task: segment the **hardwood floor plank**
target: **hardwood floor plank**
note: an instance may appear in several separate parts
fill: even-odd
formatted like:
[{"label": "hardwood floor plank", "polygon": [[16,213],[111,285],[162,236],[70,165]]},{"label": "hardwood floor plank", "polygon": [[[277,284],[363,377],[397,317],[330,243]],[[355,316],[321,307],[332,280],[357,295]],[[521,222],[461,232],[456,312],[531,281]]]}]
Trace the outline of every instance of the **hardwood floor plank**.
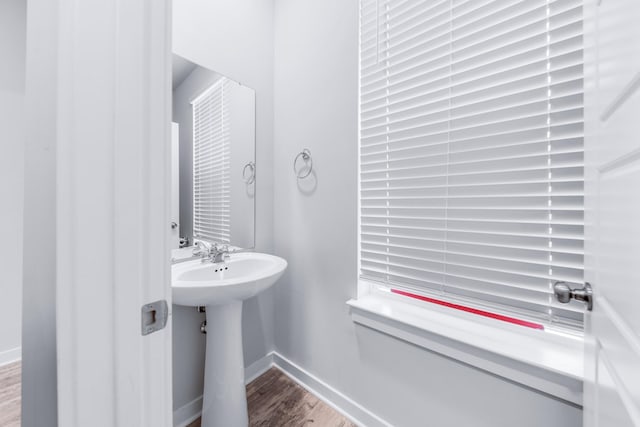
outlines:
[{"label": "hardwood floor plank", "polygon": [[[279,407],[285,402],[294,401],[297,397],[296,393],[299,393],[295,384],[279,372],[269,372],[273,377],[273,381],[268,382],[253,393],[248,394],[247,399],[250,421],[250,425],[263,425],[263,421],[268,419],[278,412]],[[274,390],[278,391],[276,394]]]},{"label": "hardwood floor plank", "polygon": [[14,362],[0,367],[0,427],[19,427],[21,423],[21,362]]},{"label": "hardwood floor plank", "polygon": [[269,369],[261,375],[255,379],[247,385],[247,390],[248,396],[258,391],[266,385],[274,381],[278,378],[278,371],[274,369]]},{"label": "hardwood floor plank", "polygon": [[3,402],[0,406],[0,426],[5,427],[20,427],[21,421],[21,402],[20,398],[16,398],[7,402]]},{"label": "hardwood floor plank", "polygon": [[[299,385],[277,368],[272,368],[247,385],[247,399],[251,427],[302,427],[306,426],[327,427],[356,427],[354,424],[317,397]],[[18,362],[0,367],[0,427],[19,427],[21,416],[21,364]],[[189,425],[189,427],[200,427],[201,423],[199,419]]]},{"label": "hardwood floor plank", "polygon": [[[358,427],[314,395],[303,388],[277,368],[272,368],[247,385],[247,398],[250,422],[251,427],[306,427],[310,426],[323,427]],[[201,427],[200,418],[192,423],[187,427]]]}]

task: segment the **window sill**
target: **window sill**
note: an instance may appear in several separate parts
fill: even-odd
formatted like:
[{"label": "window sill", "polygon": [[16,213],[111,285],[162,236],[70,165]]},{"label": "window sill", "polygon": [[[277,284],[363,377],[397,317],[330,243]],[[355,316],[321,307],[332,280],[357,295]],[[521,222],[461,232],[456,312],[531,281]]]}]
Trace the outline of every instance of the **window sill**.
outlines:
[{"label": "window sill", "polygon": [[574,404],[582,406],[583,362],[583,339],[546,331],[534,330],[462,312],[458,313],[445,307],[419,305],[406,301],[404,297],[388,294],[373,293],[347,301],[354,322],[422,347]]}]

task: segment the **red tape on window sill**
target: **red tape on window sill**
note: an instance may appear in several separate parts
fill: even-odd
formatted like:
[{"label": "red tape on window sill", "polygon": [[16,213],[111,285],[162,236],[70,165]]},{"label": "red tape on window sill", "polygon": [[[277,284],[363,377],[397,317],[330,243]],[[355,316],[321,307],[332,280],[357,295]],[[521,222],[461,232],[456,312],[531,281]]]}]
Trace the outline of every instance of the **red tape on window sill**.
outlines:
[{"label": "red tape on window sill", "polygon": [[544,330],[544,326],[540,324],[489,312],[460,305],[451,303],[444,301],[396,289],[391,289],[391,292],[400,295],[435,304],[462,311],[510,323],[534,329]]}]

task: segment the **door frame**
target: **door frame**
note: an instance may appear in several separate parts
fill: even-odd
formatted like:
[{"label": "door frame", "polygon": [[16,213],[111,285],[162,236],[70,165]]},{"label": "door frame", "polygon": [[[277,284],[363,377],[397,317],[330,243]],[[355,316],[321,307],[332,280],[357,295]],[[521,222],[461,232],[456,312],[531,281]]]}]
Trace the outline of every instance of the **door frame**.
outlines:
[{"label": "door frame", "polygon": [[116,0],[109,2],[94,0],[58,0],[58,15],[51,18],[58,20],[56,204],[56,286],[58,422],[60,426],[172,426],[171,320],[163,330],[145,336],[141,335],[141,306],[154,301],[166,300],[171,311],[169,248],[170,224],[171,0]]},{"label": "door frame", "polygon": [[585,373],[584,377],[583,422],[584,427],[617,425],[640,425],[639,389],[636,385],[639,371],[640,350],[636,313],[625,302],[636,300],[640,294],[637,290],[636,279],[638,245],[629,244],[639,235],[634,215],[638,211],[637,188],[640,153],[638,134],[637,112],[640,101],[638,94],[640,86],[640,64],[637,60],[639,34],[636,17],[640,14],[640,4],[635,1],[592,0],[584,3],[585,174],[585,281],[593,285],[594,307],[585,314]]}]

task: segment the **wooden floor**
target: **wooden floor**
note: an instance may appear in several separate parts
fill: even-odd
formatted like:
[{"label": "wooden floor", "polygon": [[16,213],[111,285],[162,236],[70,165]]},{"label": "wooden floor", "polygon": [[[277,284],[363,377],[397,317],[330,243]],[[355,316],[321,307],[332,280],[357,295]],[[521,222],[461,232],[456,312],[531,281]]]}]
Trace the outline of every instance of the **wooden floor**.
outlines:
[{"label": "wooden floor", "polygon": [[[355,427],[355,425],[315,396],[297,384],[276,368],[272,368],[246,386],[250,421],[250,426],[255,427],[308,427],[312,425],[316,427]],[[0,367],[0,427],[19,427],[21,415],[21,366],[20,361]],[[200,427],[200,419],[192,423],[188,427]]]},{"label": "wooden floor", "polygon": [[20,427],[21,415],[21,362],[16,362],[6,365],[0,366],[0,427]]},{"label": "wooden floor", "polygon": [[[247,386],[247,395],[250,423],[250,427],[299,427],[303,426],[308,427],[312,426],[319,427],[355,427],[355,425],[335,410],[297,384],[279,370],[275,368],[271,368]],[[200,420],[198,419],[187,427],[200,427]]]}]

